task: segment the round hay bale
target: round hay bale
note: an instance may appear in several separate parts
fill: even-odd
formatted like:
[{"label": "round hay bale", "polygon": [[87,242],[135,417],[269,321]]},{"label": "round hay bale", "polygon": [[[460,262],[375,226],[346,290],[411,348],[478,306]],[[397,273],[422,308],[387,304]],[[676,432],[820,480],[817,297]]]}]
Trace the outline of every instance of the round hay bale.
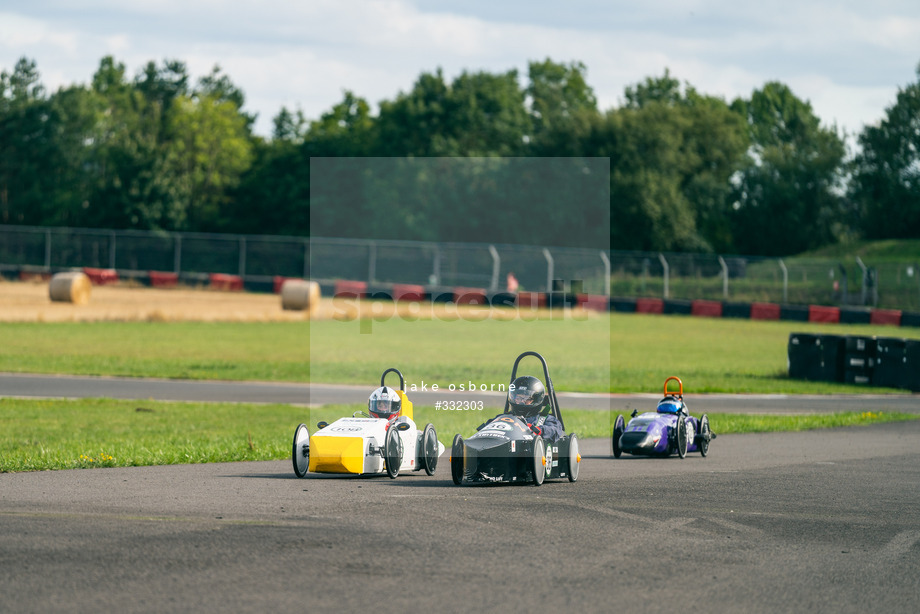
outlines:
[{"label": "round hay bale", "polygon": [[92,284],[88,276],[82,272],[66,272],[55,274],[51,279],[49,285],[49,293],[51,301],[60,302],[67,302],[79,305],[85,304],[89,302]]},{"label": "round hay bale", "polygon": [[319,284],[313,281],[297,280],[286,280],[281,287],[281,295],[282,309],[287,310],[309,310],[319,304],[321,294]]}]

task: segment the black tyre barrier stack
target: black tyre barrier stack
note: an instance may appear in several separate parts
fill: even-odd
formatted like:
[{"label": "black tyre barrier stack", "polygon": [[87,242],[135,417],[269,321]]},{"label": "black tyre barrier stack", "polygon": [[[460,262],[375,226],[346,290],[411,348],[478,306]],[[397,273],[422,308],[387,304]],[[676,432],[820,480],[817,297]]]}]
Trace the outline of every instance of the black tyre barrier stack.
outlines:
[{"label": "black tyre barrier stack", "polygon": [[823,335],[808,333],[790,333],[788,345],[788,370],[790,378],[817,381],[835,381],[864,386],[874,386],[905,389],[920,393],[920,340],[884,337]]},{"label": "black tyre barrier stack", "polygon": [[844,382],[849,383],[863,385],[871,384],[875,363],[877,341],[875,337],[855,336],[846,336],[845,341],[844,368]]},{"label": "black tyre barrier stack", "polygon": [[723,305],[722,318],[733,318],[750,319],[751,315],[751,303],[747,302],[724,302]]},{"label": "black tyre barrier stack", "polygon": [[809,305],[782,304],[780,308],[780,320],[793,321],[798,321],[807,322],[809,319]]},{"label": "black tyre barrier stack", "polygon": [[875,364],[872,376],[872,385],[877,386],[899,388],[908,388],[907,339],[887,338],[880,337],[876,339],[876,353]]},{"label": "black tyre barrier stack", "polygon": [[902,312],[901,321],[901,326],[920,327],[920,313],[910,312]]},{"label": "black tyre barrier stack", "polygon": [[871,318],[871,312],[869,309],[861,308],[856,308],[840,307],[840,324],[870,324]]},{"label": "black tyre barrier stack", "polygon": [[914,392],[920,392],[920,341],[916,340],[907,340],[906,345],[906,358],[905,362],[906,380],[906,388]]},{"label": "black tyre barrier stack", "polygon": [[665,314],[671,314],[690,315],[692,311],[692,301],[679,299],[664,299],[663,312]]},{"label": "black tyre barrier stack", "polygon": [[490,305],[494,307],[514,307],[516,302],[516,294],[508,292],[496,292],[494,293],[487,294],[487,298]]},{"label": "black tyre barrier stack", "polygon": [[844,342],[841,336],[798,333],[791,333],[789,338],[788,351],[788,365],[790,378],[803,379],[814,381],[843,381],[843,376],[841,359]]},{"label": "black tyre barrier stack", "polygon": [[619,297],[613,297],[610,302],[611,310],[612,311],[624,313],[636,313],[636,307],[637,299],[633,298]]}]

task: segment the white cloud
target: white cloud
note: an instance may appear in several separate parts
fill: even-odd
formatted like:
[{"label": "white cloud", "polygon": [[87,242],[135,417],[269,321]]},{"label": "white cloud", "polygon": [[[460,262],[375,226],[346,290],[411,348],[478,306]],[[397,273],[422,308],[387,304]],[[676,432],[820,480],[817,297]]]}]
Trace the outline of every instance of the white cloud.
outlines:
[{"label": "white cloud", "polygon": [[810,100],[825,124],[835,121],[852,132],[880,118],[899,87],[913,81],[920,56],[920,8],[915,1],[880,0],[874,3],[788,0],[758,5],[730,0],[650,0],[641,4],[586,0],[557,5],[510,0],[471,0],[461,3],[445,0],[271,0],[254,4],[214,0],[150,0],[132,3],[112,0],[85,0],[77,7],[64,0],[7,0],[0,16],[0,68],[10,69],[22,55],[36,60],[47,88],[89,81],[103,55],[112,54],[133,74],[150,60],[183,59],[196,79],[217,64],[246,93],[248,111],[260,113],[258,132],[268,134],[271,118],[284,106],[301,109],[313,119],[339,101],[345,88],[375,104],[410,89],[420,74],[442,68],[448,81],[464,70],[498,72],[517,69],[524,81],[528,62],[548,58],[558,62],[582,61],[603,109],[620,104],[625,87],[670,70],[672,75],[705,93],[731,100],[776,79],[787,84],[798,97]]}]

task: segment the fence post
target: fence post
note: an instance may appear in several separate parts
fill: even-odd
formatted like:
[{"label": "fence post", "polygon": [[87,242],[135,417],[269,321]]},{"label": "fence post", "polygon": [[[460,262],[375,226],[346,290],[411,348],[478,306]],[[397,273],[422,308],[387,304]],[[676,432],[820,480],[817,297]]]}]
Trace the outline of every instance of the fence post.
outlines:
[{"label": "fence post", "polygon": [[783,296],[782,303],[788,303],[788,270],[783,260],[784,259],[779,259],[779,264],[783,274]]},{"label": "fence post", "polygon": [[368,269],[368,283],[371,284],[375,283],[376,269],[376,243],[372,241],[369,244],[369,253],[368,260],[369,258]]},{"label": "fence post", "polygon": [[174,248],[174,272],[178,275],[181,271],[182,236],[179,233],[173,236],[175,241]]},{"label": "fence post", "polygon": [[841,272],[842,280],[842,305],[849,305],[848,286],[848,275],[846,269],[842,263],[838,263],[838,266]]},{"label": "fence post", "polygon": [[240,237],[239,242],[239,256],[238,273],[241,278],[245,276],[246,264],[246,241],[245,237]]},{"label": "fence post", "polygon": [[605,251],[600,251],[600,255],[602,260],[604,264],[605,272],[605,296],[610,297],[611,295],[611,264],[610,260]]},{"label": "fence post", "polygon": [[663,269],[664,284],[663,287],[663,298],[668,299],[669,297],[669,267],[668,263],[663,254],[659,252],[658,255],[659,260],[662,265]]},{"label": "fence post", "polygon": [[116,238],[117,236],[115,230],[111,234],[110,250],[109,267],[111,269],[116,269]]},{"label": "fence post", "polygon": [[433,244],[434,250],[434,255],[432,269],[432,273],[428,283],[434,286],[440,286],[441,274],[441,252],[440,245],[436,243]]},{"label": "fence post", "polygon": [[543,255],[547,262],[547,278],[546,291],[547,293],[552,292],[552,283],[554,272],[554,261],[550,252],[547,248],[543,248]]},{"label": "fence post", "polygon": [[303,242],[304,248],[304,258],[303,279],[310,279],[310,243],[308,240]]},{"label": "fence post", "polygon": [[51,241],[52,243],[51,233],[50,229],[45,231],[45,269],[50,272],[51,266]]},{"label": "fence post", "polygon": [[493,260],[493,267],[490,288],[490,292],[497,292],[499,285],[499,279],[501,259],[497,250],[494,245],[490,244],[489,246],[489,250]]},{"label": "fence post", "polygon": [[721,255],[717,257],[722,270],[723,280],[723,298],[728,300],[728,274],[729,276],[728,268],[725,261]]}]

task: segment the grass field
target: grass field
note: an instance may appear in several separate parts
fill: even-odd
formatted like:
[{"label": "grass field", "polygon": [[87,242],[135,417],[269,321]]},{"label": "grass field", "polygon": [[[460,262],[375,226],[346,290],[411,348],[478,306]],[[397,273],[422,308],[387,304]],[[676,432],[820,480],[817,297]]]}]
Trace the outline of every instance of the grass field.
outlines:
[{"label": "grass field", "polygon": [[[82,400],[29,400],[0,398],[0,472],[13,472],[58,469],[289,459],[294,428],[302,421],[313,430],[318,420],[330,421],[352,413],[357,407],[342,405],[310,410],[277,404],[189,403],[94,399]],[[828,415],[770,416],[709,413],[714,432],[720,434],[807,429],[868,424],[877,422],[920,419],[918,415],[864,411]],[[493,416],[487,412],[440,412],[429,406],[415,409],[415,420],[421,427],[429,421],[436,426],[440,442],[449,447],[455,432],[468,437],[480,423]],[[583,437],[610,437],[610,417],[606,411],[568,410],[565,415],[567,430]]]},{"label": "grass field", "polygon": [[920,329],[668,316],[614,313],[609,316],[528,321],[408,320],[245,323],[188,322],[0,323],[0,371],[168,378],[373,384],[387,366],[400,368],[409,383],[506,383],[514,360],[523,350],[535,350],[546,356],[557,390],[592,392],[656,392],[667,375],[679,375],[692,393],[798,393],[865,392],[865,388],[842,384],[791,380],[786,376],[788,335],[793,331],[920,338]]}]

